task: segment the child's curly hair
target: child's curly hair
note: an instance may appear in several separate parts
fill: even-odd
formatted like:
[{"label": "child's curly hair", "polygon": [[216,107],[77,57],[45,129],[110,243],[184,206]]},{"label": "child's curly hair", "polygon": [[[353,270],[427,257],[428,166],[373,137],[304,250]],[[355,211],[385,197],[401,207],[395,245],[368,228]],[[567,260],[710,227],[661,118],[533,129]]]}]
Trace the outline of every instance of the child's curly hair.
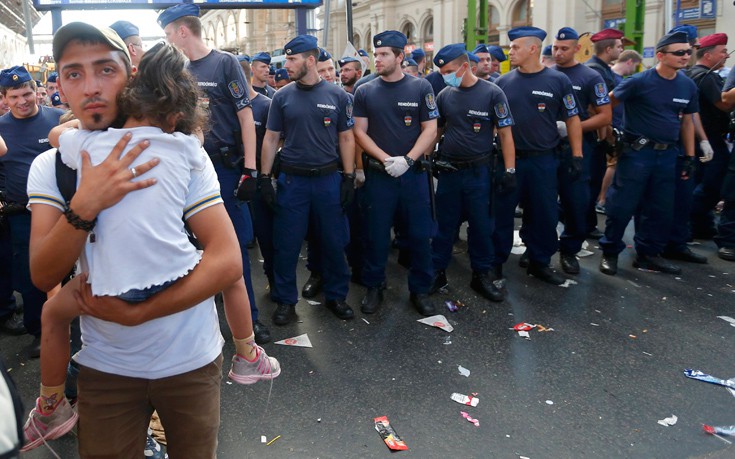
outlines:
[{"label": "child's curly hair", "polygon": [[137,72],[119,97],[119,106],[123,113],[138,120],[146,118],[160,127],[166,126],[170,123],[172,115],[180,115],[174,130],[188,135],[198,128],[206,130],[208,119],[207,112],[198,105],[200,93],[196,80],[186,68],[186,57],[172,45],[160,42],[144,54]]}]

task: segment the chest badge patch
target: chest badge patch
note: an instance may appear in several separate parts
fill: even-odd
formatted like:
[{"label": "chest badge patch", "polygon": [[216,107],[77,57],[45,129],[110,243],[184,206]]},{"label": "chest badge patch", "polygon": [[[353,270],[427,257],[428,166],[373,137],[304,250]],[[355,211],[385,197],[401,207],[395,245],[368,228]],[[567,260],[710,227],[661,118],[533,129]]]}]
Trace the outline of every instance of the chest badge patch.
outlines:
[{"label": "chest badge patch", "polygon": [[537,106],[538,111],[540,112],[544,112],[546,108],[546,104],[544,103],[538,103]]},{"label": "chest badge patch", "polygon": [[412,123],[412,117],[408,115],[404,116],[404,122],[405,126],[410,127]]},{"label": "chest badge patch", "polygon": [[481,123],[477,122],[476,121],[473,125],[473,129],[475,133],[479,133],[481,129]]},{"label": "chest badge patch", "polygon": [[331,118],[327,116],[325,116],[323,120],[323,123],[325,127],[329,127],[331,124]]}]

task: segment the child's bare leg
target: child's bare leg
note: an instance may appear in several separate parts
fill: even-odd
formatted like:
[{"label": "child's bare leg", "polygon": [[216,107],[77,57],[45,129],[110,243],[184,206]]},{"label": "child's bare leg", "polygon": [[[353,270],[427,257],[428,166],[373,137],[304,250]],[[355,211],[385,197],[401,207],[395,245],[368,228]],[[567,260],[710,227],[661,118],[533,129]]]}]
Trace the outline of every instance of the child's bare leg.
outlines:
[{"label": "child's bare leg", "polygon": [[73,293],[78,287],[80,278],[74,278],[55,295],[45,303],[42,312],[41,355],[40,359],[41,371],[41,408],[52,409],[64,395],[63,395],[68,363],[70,358],[70,335],[69,326],[72,319],[80,314],[81,312]]},{"label": "child's bare leg", "polygon": [[255,345],[252,319],[249,299],[243,278],[240,279],[222,292],[223,296],[225,314],[235,343],[236,351],[238,354],[250,360],[256,358],[256,350]]},{"label": "child's bare leg", "polygon": [[612,183],[614,177],[615,171],[615,166],[608,166],[605,173],[602,184],[600,193],[598,197],[598,202],[604,205],[606,193],[608,189]]}]

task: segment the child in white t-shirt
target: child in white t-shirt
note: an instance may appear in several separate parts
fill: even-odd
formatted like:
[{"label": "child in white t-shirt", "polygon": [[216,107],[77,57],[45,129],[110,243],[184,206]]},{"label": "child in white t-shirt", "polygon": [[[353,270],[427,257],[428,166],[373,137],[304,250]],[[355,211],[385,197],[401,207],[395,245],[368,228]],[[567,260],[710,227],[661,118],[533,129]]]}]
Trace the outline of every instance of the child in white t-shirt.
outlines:
[{"label": "child in white t-shirt", "polygon": [[[80,258],[81,271],[86,273],[93,294],[97,296],[113,296],[130,303],[138,303],[154,295],[189,273],[200,260],[200,255],[188,238],[184,221],[206,207],[223,203],[218,192],[192,203],[187,200],[193,175],[211,165],[196,136],[190,134],[207,119],[197,104],[198,88],[194,79],[185,68],[186,58],[171,45],[160,43],[146,53],[136,74],[118,100],[121,112],[128,117],[123,128],[103,131],[64,130],[59,139],[62,161],[81,175],[81,151],[88,151],[92,165],[100,164],[125,133],[132,133],[131,146],[146,139],[151,143],[133,165],[158,157],[160,163],[151,173],[157,185],[127,195],[118,203],[99,214]],[[64,384],[69,357],[69,322],[82,313],[73,294],[80,289],[80,277],[75,277],[44,305],[42,321],[41,374],[41,394],[25,425],[26,443],[24,451],[34,448],[49,439],[57,438],[72,429],[78,417],[64,396]],[[280,364],[255,343],[247,291],[242,278],[223,292],[226,316],[235,342],[236,351],[229,374],[230,379],[241,384],[252,384],[260,380],[271,380],[280,374]],[[120,353],[127,364],[137,359],[131,342],[109,352],[99,343],[110,337],[110,329],[119,334],[119,325],[95,319],[82,329],[84,346],[75,360],[115,374],[115,362],[105,362],[105,356]],[[130,327],[129,335],[134,336],[137,327]],[[131,172],[134,179],[137,174],[132,166]]]}]

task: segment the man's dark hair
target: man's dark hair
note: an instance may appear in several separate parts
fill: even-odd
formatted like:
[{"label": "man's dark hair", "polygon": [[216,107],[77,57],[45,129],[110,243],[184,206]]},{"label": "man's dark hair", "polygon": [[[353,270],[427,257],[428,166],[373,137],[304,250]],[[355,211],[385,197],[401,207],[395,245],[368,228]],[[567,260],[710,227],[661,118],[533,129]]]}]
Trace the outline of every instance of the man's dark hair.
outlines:
[{"label": "man's dark hair", "polygon": [[696,52],[696,59],[698,60],[702,59],[705,55],[705,54],[713,52],[715,46],[709,46],[707,47],[702,47],[697,49]]},{"label": "man's dark hair", "polygon": [[606,39],[598,41],[593,44],[594,51],[597,56],[605,52],[606,49],[610,47],[614,47],[616,43],[616,39]]},{"label": "man's dark hair", "polygon": [[204,128],[208,116],[199,106],[199,90],[196,80],[185,67],[187,62],[183,54],[171,45],[164,43],[160,43],[144,54],[136,75],[120,95],[118,100],[121,112],[138,120],[145,118],[161,127],[166,126],[172,115],[181,115],[174,130],[190,135],[196,128]]},{"label": "man's dark hair", "polygon": [[202,27],[201,22],[199,18],[194,16],[185,16],[178,19],[173,22],[174,26],[177,28],[182,25],[186,26],[195,36],[201,38]]},{"label": "man's dark hair", "polygon": [[6,95],[8,90],[13,90],[28,87],[35,93],[37,86],[34,80],[30,80],[20,84],[12,86],[0,86],[0,93],[4,96]]},{"label": "man's dark hair", "polygon": [[405,54],[404,49],[400,48],[393,47],[389,48],[391,49],[395,57],[401,57],[403,62],[404,59],[405,61]]},{"label": "man's dark hair", "polygon": [[313,56],[317,62],[319,57],[320,53],[319,49],[315,49],[311,50],[308,50],[302,53],[301,54],[304,59],[308,59],[311,56]]},{"label": "man's dark hair", "polygon": [[251,65],[248,61],[244,60],[243,60],[239,62],[247,81],[249,82],[251,80],[252,76],[252,72]]},{"label": "man's dark hair", "polygon": [[463,54],[459,56],[451,61],[453,63],[455,63],[460,66],[464,63],[469,62],[469,57],[467,54]]}]

